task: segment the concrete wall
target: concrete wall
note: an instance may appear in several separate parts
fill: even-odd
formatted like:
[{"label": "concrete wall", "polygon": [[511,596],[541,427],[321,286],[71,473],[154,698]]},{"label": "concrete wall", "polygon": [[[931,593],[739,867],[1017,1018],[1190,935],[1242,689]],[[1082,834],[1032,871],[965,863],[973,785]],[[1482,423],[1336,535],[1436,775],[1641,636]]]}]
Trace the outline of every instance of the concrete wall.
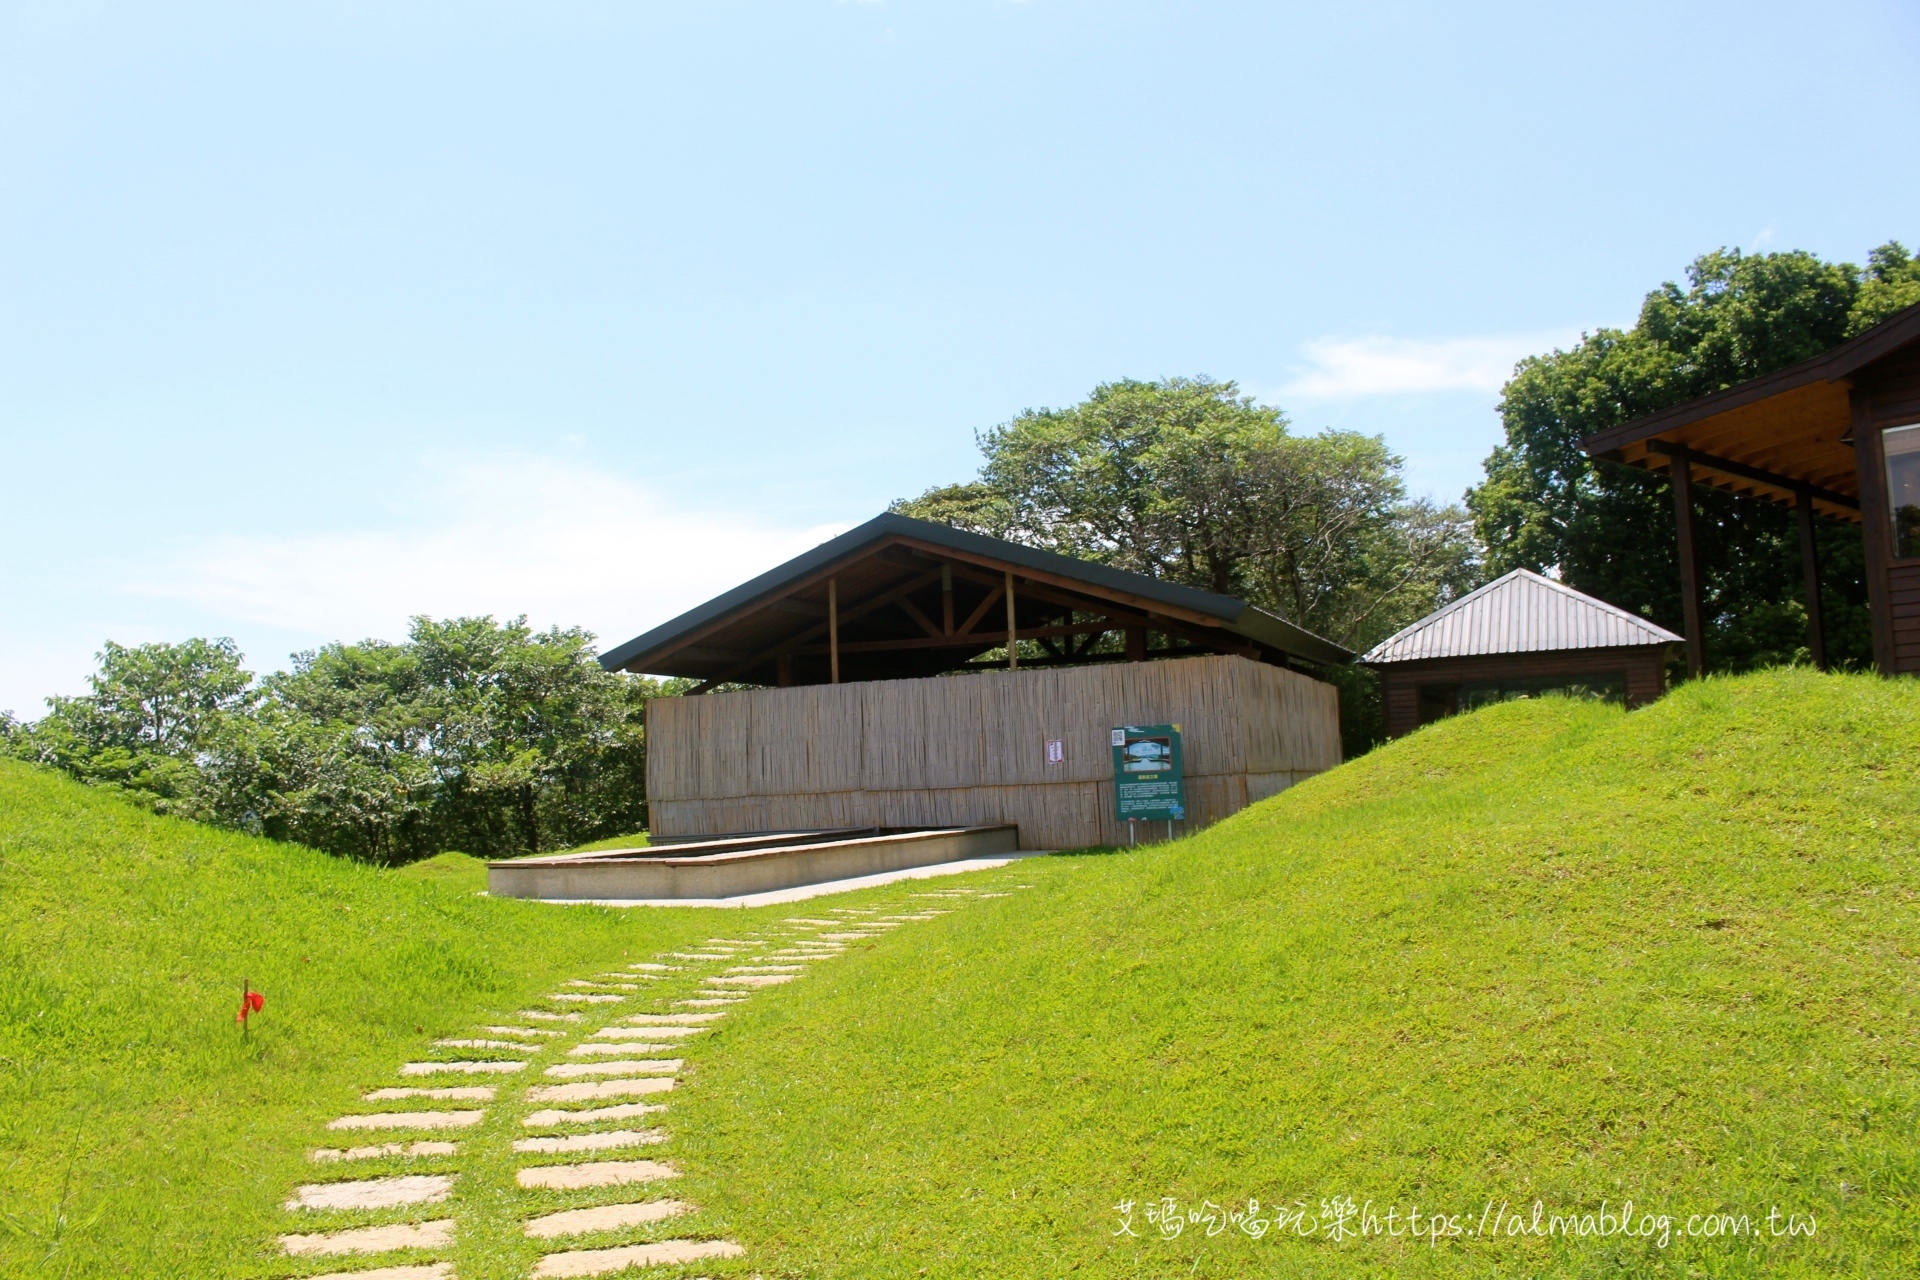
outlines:
[{"label": "concrete wall", "polygon": [[[1113,817],[1110,729],[1123,724],[1179,723],[1183,731],[1190,822],[1175,831],[1203,827],[1340,762],[1338,703],[1333,687],[1294,672],[1236,657],[1207,657],[751,691],[649,701],[648,783],[652,830],[665,837],[837,826],[965,826],[1017,823],[1022,848],[1068,848],[1127,842],[1126,827]],[[1050,738],[1064,742],[1065,761],[1049,765],[1044,747]]]}]

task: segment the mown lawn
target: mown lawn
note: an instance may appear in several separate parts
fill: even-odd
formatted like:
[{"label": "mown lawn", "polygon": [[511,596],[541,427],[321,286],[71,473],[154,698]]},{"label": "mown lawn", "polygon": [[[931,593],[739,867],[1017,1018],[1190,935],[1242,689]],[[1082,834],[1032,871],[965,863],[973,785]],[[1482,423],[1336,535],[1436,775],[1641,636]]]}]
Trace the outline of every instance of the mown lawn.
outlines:
[{"label": "mown lawn", "polygon": [[[1693,685],[1636,714],[1557,700],[1505,705],[1434,727],[1171,847],[1026,862],[994,878],[1035,886],[895,936],[740,1016],[728,1045],[678,1104],[691,1193],[727,1222],[764,1276],[1910,1276],[1920,1271],[1920,999],[1920,684],[1786,672]],[[1629,1199],[1642,1237],[1513,1235],[1511,1213],[1618,1210]],[[1758,1235],[1687,1237],[1689,1218],[1745,1214]],[[1430,1243],[1406,1230],[1415,1205],[1423,1233],[1436,1210],[1461,1234]],[[1789,1213],[1816,1233],[1785,1235]]]},{"label": "mown lawn", "polygon": [[[695,1269],[712,1276],[1907,1276],[1920,1270],[1920,1090],[1915,963],[1920,957],[1920,685],[1785,672],[1688,687],[1642,713],[1557,701],[1507,705],[1434,727],[1173,846],[1025,861],[997,872],[831,901],[904,903],[956,883],[997,895],[874,941],[740,1008],[696,1057],[670,1111],[679,1195],[702,1206],[700,1226],[746,1244],[747,1257]],[[438,1036],[466,1031],[568,977],[820,909],[616,912],[485,899],[480,865],[455,854],[396,873],[157,818],[46,773],[0,764],[0,1276],[258,1277],[313,1273],[273,1254],[285,1198],[323,1126]],[[456,1251],[463,1280],[511,1280],[527,1265],[505,1162],[461,1174],[479,1230]],[[1668,1215],[1667,1238],[1471,1234],[1497,1211],[1617,1212],[1631,1198],[1637,1229]],[[1757,1236],[1688,1238],[1689,1217],[1745,1214]],[[242,976],[266,992],[268,1007],[246,1040],[232,1023]],[[1414,1207],[1458,1221],[1461,1234],[1430,1243],[1407,1234]],[[1813,1236],[1770,1235],[1773,1208],[1818,1223]]]},{"label": "mown lawn", "polygon": [[[153,817],[112,797],[29,767],[0,761],[0,1276],[120,1276],[193,1278],[290,1274],[270,1245],[288,1225],[280,1202],[312,1168],[302,1159],[330,1118],[357,1109],[363,1087],[393,1083],[395,1069],[436,1037],[467,1030],[567,977],[711,934],[717,913],[559,908],[475,896],[485,883],[481,864],[456,853],[396,873],[357,866],[314,852]],[[234,1021],[243,977],[265,994],[266,1007],[244,1039]]]}]

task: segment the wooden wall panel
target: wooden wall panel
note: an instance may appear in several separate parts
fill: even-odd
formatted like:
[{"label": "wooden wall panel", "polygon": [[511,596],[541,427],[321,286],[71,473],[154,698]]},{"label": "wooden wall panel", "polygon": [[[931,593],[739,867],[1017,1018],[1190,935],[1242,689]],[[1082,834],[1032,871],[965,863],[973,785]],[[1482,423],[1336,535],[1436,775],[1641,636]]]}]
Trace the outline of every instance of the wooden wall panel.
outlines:
[{"label": "wooden wall panel", "polygon": [[[754,691],[649,701],[649,783],[654,829],[663,836],[847,825],[967,825],[1006,821],[1019,822],[1025,847],[1070,847],[1125,841],[1125,826],[1112,819],[1110,728],[1125,723],[1181,723],[1193,827],[1204,826],[1339,762],[1338,698],[1333,687],[1300,674],[1234,657],[1210,657]],[[1048,765],[1044,745],[1051,738],[1064,743],[1065,761]]]},{"label": "wooden wall panel", "polygon": [[1382,668],[1385,728],[1389,737],[1398,737],[1418,727],[1418,690],[1424,684],[1444,685],[1486,680],[1623,676],[1626,704],[1630,709],[1652,702],[1664,692],[1666,651],[1670,646],[1654,645],[1625,648],[1451,658],[1389,664]]}]

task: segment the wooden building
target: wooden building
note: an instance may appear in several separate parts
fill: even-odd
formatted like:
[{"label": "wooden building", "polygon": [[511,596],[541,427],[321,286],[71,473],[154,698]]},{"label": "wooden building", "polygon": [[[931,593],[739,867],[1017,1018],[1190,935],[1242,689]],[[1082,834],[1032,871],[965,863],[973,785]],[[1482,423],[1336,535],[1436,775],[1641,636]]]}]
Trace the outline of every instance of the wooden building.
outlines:
[{"label": "wooden building", "polygon": [[1381,672],[1385,731],[1394,738],[1435,720],[1491,701],[1556,692],[1580,693],[1620,701],[1630,708],[1655,700],[1664,689],[1666,665],[1682,638],[1633,614],[1522,568],[1483,586],[1396,633],[1367,653],[1361,661]]},{"label": "wooden building", "polygon": [[1679,539],[1679,569],[1689,671],[1697,674],[1704,666],[1704,628],[1694,536],[1693,485],[1700,484],[1793,507],[1798,516],[1809,649],[1817,664],[1827,666],[1815,541],[1817,519],[1844,521],[1862,526],[1875,666],[1884,674],[1920,672],[1920,306],[1911,307],[1821,356],[1591,436],[1582,445],[1593,458],[1664,472],[1671,477]]},{"label": "wooden building", "polygon": [[1180,724],[1184,743],[1190,827],[1209,823],[1340,761],[1337,695],[1316,673],[1353,657],[1347,650],[1238,600],[897,515],[883,515],[605,654],[607,668],[697,679],[696,695],[649,702],[648,802],[655,832],[674,837],[855,826],[936,827],[1018,823],[1022,848],[1060,848],[1126,841],[1126,827],[1115,819],[1109,732],[1128,724]]}]

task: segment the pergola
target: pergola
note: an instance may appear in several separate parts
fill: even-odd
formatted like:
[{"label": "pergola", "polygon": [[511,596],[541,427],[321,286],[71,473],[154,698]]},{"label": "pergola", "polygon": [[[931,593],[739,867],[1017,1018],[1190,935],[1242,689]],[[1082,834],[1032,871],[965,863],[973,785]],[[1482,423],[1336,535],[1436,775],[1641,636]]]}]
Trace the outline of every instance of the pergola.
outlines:
[{"label": "pergola", "polygon": [[1817,514],[1862,525],[1875,664],[1883,674],[1920,671],[1920,488],[1920,431],[1908,430],[1920,424],[1920,306],[1913,306],[1819,357],[1588,437],[1581,445],[1594,458],[1667,473],[1671,477],[1678,534],[1682,605],[1689,672],[1696,675],[1704,668],[1704,632],[1691,491],[1695,483],[1793,507],[1798,518],[1810,652],[1818,666],[1827,666],[1814,533]]},{"label": "pergola", "polygon": [[[1352,660],[1352,652],[1240,600],[899,515],[884,514],[604,654],[605,668],[697,679],[696,694],[730,682],[778,687],[920,677],[990,666],[1058,666],[1227,653],[1311,673]],[[1018,641],[1031,641],[1039,652],[1022,655]]]}]

